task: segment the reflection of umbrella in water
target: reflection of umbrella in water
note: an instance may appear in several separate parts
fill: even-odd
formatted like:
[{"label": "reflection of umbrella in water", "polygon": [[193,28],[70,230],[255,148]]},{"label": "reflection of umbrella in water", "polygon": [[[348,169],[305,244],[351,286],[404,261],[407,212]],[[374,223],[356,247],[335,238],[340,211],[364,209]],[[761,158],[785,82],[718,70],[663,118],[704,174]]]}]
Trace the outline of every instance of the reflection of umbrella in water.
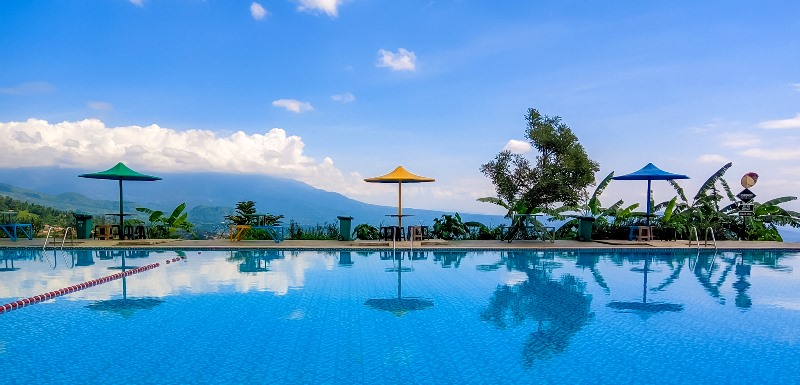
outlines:
[{"label": "reflection of umbrella in water", "polygon": [[[372,308],[391,312],[400,317],[406,313],[413,310],[423,310],[433,306],[433,302],[429,300],[412,297],[403,298],[401,290],[402,284],[402,272],[405,270],[402,267],[402,259],[399,258],[397,268],[392,268],[391,271],[397,271],[397,298],[391,298],[369,299],[365,302],[365,305]],[[407,269],[405,271],[411,271]]]},{"label": "reflection of umbrella in water", "polygon": [[664,171],[660,169],[651,163],[649,163],[639,170],[629,174],[613,177],[614,180],[647,180],[647,199],[646,203],[647,207],[646,213],[647,215],[646,219],[648,227],[650,224],[651,209],[650,205],[651,199],[651,180],[664,180],[689,179],[687,175],[676,174]]},{"label": "reflection of umbrella in water", "polygon": [[627,302],[621,301],[611,301],[607,306],[615,310],[638,312],[644,314],[653,314],[667,311],[678,312],[684,309],[683,305],[670,303],[658,302],[647,302],[647,272],[652,271],[649,267],[650,263],[650,259],[649,257],[645,259],[645,265],[643,269],[634,268],[632,271],[643,272],[643,284],[642,301],[631,301]]},{"label": "reflection of umbrella in water", "polygon": [[116,299],[98,301],[88,305],[87,308],[94,310],[108,311],[120,314],[125,318],[130,318],[138,310],[151,309],[165,301],[159,299],[143,297],[141,298],[127,298],[127,285],[126,278],[124,275],[122,278],[123,297]]},{"label": "reflection of umbrella in water", "polygon": [[436,179],[424,177],[411,173],[401,166],[398,166],[397,168],[388,174],[376,177],[364,179],[366,182],[377,183],[398,183],[398,227],[402,227],[402,187],[403,183],[411,183],[432,182]]}]

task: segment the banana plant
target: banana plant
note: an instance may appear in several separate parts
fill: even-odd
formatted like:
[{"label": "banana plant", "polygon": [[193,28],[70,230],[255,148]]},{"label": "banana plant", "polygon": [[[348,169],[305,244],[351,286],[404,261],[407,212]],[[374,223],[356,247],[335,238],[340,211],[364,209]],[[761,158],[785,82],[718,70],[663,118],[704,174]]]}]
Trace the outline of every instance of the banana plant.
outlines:
[{"label": "banana plant", "polygon": [[138,211],[149,215],[148,221],[155,226],[150,232],[158,232],[157,228],[161,228],[166,229],[167,235],[171,237],[180,229],[194,236],[193,229],[194,225],[188,221],[188,212],[184,212],[187,203],[181,203],[175,208],[169,216],[165,216],[164,212],[159,210],[154,210],[142,207],[135,209]]}]

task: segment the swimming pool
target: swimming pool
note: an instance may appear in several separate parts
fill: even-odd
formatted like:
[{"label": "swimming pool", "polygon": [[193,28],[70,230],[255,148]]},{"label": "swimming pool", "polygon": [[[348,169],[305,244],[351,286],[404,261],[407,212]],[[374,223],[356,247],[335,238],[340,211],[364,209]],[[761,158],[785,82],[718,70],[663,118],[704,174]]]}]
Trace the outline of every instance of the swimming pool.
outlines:
[{"label": "swimming pool", "polygon": [[433,251],[415,252],[247,250],[237,251],[185,250],[74,250],[68,251],[0,250],[0,305],[120,273],[123,254],[127,270],[157,264],[154,268],[103,282],[64,295],[0,314],[0,372],[5,383],[563,383],[575,384],[620,383],[797,383],[800,378],[800,253],[789,251],[695,251],[657,252],[608,250],[578,251]]}]

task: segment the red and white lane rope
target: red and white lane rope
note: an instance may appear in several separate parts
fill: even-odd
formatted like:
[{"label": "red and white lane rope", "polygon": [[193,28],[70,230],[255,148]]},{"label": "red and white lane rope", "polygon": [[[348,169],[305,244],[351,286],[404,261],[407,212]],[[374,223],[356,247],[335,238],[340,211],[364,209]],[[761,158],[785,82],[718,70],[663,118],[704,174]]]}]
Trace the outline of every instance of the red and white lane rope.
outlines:
[{"label": "red and white lane rope", "polygon": [[[122,272],[92,280],[84,282],[65,288],[26,298],[0,306],[0,314],[21,308],[30,305],[82,290],[101,284],[115,280],[155,268],[162,265],[159,263],[154,263]],[[168,264],[179,261],[186,257],[177,257],[166,260],[165,263]]]}]

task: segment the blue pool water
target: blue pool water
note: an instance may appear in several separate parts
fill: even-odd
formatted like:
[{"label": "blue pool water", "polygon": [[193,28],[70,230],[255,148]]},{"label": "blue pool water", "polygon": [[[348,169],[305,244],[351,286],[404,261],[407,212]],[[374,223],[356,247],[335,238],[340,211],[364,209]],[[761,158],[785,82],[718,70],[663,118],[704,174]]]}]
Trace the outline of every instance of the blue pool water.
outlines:
[{"label": "blue pool water", "polygon": [[437,383],[568,384],[799,383],[800,375],[800,253],[785,251],[624,252],[620,251],[470,251],[464,252],[248,251],[92,250],[58,251],[0,250],[0,305],[120,272],[123,253],[127,269],[159,262],[161,266],[0,315],[0,371],[4,383],[54,383],[89,384],[142,383],[175,384],[198,383]]}]

